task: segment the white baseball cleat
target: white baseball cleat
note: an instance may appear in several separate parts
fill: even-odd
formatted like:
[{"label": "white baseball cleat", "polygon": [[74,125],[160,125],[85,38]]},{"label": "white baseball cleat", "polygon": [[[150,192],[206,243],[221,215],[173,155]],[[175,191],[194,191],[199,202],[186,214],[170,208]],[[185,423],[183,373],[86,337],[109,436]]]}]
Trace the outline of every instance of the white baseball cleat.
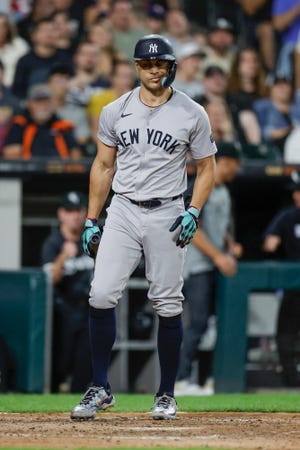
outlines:
[{"label": "white baseball cleat", "polygon": [[162,396],[156,396],[155,398],[155,402],[152,409],[152,418],[155,420],[165,419],[166,420],[171,420],[176,418],[177,404],[175,398],[172,397],[167,394],[163,394]]},{"label": "white baseball cleat", "polygon": [[70,415],[72,420],[89,420],[94,418],[97,411],[101,410],[105,410],[114,406],[115,404],[115,399],[113,395],[107,393],[103,387],[94,386],[89,388],[82,398],[79,404],[74,407]]},{"label": "white baseball cleat", "polygon": [[176,396],[183,396],[187,395],[194,396],[206,396],[211,395],[214,393],[212,387],[206,386],[200,387],[202,386],[196,385],[198,384],[191,383],[187,380],[176,381],[174,392]]}]

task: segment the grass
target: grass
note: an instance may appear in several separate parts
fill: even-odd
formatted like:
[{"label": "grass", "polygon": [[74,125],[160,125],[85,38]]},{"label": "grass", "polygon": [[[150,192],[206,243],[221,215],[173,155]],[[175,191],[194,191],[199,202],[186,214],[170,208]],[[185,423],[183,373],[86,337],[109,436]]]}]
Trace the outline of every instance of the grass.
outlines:
[{"label": "grass", "polygon": [[[194,412],[269,412],[300,412],[300,397],[299,393],[261,393],[257,394],[218,394],[208,397],[193,397],[189,396],[177,398],[179,411]],[[69,412],[80,399],[81,394],[21,394],[9,393],[7,394],[0,394],[0,412],[21,413],[29,412],[33,413],[44,412]],[[148,394],[116,394],[116,405],[113,412],[149,412],[153,402],[153,396]]]},{"label": "grass", "polygon": [[[218,394],[208,397],[179,397],[178,400],[179,411],[194,412],[288,412],[300,413],[300,397],[299,393],[260,393],[258,394]],[[68,413],[81,398],[81,394],[33,394],[10,393],[6,394],[0,394],[0,412],[7,413]],[[153,396],[148,394],[116,394],[117,403],[114,412],[149,412],[153,402]],[[221,448],[205,447],[176,448],[176,450],[234,450]],[[26,450],[53,450],[35,447],[31,449],[26,447]],[[16,450],[16,448],[10,447],[1,447],[0,443],[1,450]],[[170,447],[155,447],[155,450],[166,450]],[[109,450],[126,450],[119,447],[113,447]],[[142,448],[134,447],[135,450],[142,450]],[[90,450],[100,450],[100,448],[88,449]],[[85,449],[79,448],[75,450],[83,450]]]}]

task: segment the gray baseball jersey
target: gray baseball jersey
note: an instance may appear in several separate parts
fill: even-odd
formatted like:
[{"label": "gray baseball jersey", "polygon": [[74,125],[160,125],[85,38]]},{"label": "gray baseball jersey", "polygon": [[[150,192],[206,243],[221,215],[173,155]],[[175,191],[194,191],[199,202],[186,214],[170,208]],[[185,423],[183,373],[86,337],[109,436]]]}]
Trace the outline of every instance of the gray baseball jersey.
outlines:
[{"label": "gray baseball jersey", "polygon": [[117,148],[116,174],[115,174],[112,187],[115,192],[123,194],[134,200],[147,200],[153,198],[169,198],[183,193],[186,189],[186,160],[188,150],[194,159],[200,159],[214,154],[217,150],[211,132],[209,121],[205,109],[183,93],[174,89],[173,94],[167,102],[155,108],[151,109],[140,100],[138,87],[105,107],[100,115],[98,137],[104,144]]},{"label": "gray baseball jersey", "polygon": [[[104,144],[117,148],[117,169],[113,182],[113,189],[116,193],[107,211],[107,217],[97,256],[90,296],[90,303],[93,307],[105,309],[115,307],[121,297],[127,282],[143,254],[145,259],[146,277],[149,282],[148,298],[153,301],[153,307],[160,316],[170,317],[181,313],[183,297],[182,292],[183,279],[182,275],[185,250],[175,245],[178,234],[177,229],[172,234],[169,230],[174,221],[184,210],[183,198],[176,196],[186,191],[186,157],[188,149],[196,160],[216,153],[216,147],[212,137],[208,118],[203,108],[177,89],[168,101],[162,105],[152,109],[142,103],[139,97],[139,87],[104,108],[100,117],[98,137]],[[131,200],[149,200],[154,198],[161,198],[161,205],[156,208],[144,208],[132,203]]]}]

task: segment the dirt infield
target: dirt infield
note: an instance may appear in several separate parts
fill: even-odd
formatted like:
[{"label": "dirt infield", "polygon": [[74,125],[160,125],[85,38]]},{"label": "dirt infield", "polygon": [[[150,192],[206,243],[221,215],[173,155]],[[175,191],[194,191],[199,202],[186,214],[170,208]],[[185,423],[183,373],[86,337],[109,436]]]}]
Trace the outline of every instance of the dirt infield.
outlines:
[{"label": "dirt infield", "polygon": [[22,414],[0,413],[0,447],[12,447],[19,448],[33,447],[62,448],[66,449],[99,447],[103,448],[116,447],[143,447],[147,448],[161,446],[172,448],[181,447],[202,446],[238,449],[281,450],[300,450],[300,414],[282,413],[178,413],[178,419],[171,421],[152,421],[150,414],[134,413],[116,413],[109,412],[98,414],[95,420],[87,422],[72,422],[67,414]]}]

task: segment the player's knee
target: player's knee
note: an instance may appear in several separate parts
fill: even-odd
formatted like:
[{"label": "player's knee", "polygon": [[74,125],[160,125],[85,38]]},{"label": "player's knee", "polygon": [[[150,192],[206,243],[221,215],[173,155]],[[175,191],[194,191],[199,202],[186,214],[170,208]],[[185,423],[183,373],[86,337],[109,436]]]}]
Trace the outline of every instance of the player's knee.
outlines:
[{"label": "player's knee", "polygon": [[116,307],[118,302],[116,297],[111,293],[107,292],[103,287],[104,286],[98,286],[92,285],[90,292],[89,304],[94,308],[103,309],[113,308]]},{"label": "player's knee", "polygon": [[182,300],[180,299],[164,300],[160,300],[158,299],[153,301],[153,307],[159,316],[164,317],[171,317],[176,316],[181,314],[183,310],[182,304]]}]

